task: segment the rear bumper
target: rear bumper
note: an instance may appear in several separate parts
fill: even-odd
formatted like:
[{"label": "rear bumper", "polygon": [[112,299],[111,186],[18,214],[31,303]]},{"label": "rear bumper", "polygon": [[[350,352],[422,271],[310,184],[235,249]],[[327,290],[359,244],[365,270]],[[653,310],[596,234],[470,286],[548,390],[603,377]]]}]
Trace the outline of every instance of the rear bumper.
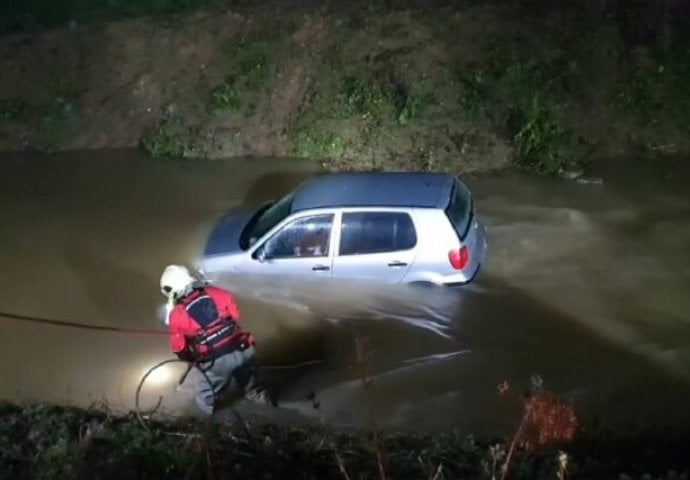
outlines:
[{"label": "rear bumper", "polygon": [[481,269],[481,263],[479,263],[473,274],[467,279],[463,281],[459,282],[454,282],[442,283],[441,285],[445,287],[456,288],[465,286],[468,284],[473,282],[478,275]]}]

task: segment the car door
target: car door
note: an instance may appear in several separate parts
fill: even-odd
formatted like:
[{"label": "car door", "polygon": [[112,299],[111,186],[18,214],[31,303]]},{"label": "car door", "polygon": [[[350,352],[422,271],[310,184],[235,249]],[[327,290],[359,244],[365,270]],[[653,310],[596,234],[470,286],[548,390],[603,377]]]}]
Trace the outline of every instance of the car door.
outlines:
[{"label": "car door", "polygon": [[392,283],[400,282],[414,260],[416,253],[417,236],[412,218],[406,211],[350,211],[342,213],[339,231],[338,252],[333,258],[332,269],[332,278],[368,279]]},{"label": "car door", "polygon": [[258,245],[245,269],[248,273],[287,276],[331,277],[332,260],[332,232],[334,220],[334,213],[325,213],[299,217],[287,223]]}]

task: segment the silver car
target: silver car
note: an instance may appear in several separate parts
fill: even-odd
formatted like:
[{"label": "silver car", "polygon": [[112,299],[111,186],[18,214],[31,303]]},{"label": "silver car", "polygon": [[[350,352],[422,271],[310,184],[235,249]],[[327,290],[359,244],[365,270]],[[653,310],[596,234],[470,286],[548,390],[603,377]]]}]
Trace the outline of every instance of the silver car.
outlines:
[{"label": "silver car", "polygon": [[477,218],[471,194],[463,182],[450,174],[406,172],[360,172],[325,174],[314,176],[280,199],[251,210],[229,212],[214,225],[196,267],[207,274],[226,273],[323,278],[362,279],[393,283],[412,283],[446,285],[461,285],[472,281],[478,272],[486,251],[485,233]]}]

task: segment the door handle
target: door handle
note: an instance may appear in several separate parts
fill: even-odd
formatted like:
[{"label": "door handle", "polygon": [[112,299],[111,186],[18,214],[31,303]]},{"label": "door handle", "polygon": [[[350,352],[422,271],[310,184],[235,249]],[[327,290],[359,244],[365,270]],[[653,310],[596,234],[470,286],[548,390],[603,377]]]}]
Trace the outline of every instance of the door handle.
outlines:
[{"label": "door handle", "polygon": [[407,263],[405,262],[397,261],[393,261],[387,264],[390,267],[398,267],[407,266]]},{"label": "door handle", "polygon": [[327,271],[331,268],[325,265],[316,265],[312,267],[313,272],[314,271]]}]

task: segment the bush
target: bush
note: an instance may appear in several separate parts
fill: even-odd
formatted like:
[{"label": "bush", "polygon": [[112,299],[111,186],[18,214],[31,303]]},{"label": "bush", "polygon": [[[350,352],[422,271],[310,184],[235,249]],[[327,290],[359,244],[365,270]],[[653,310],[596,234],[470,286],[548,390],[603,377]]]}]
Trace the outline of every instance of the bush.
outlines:
[{"label": "bush", "polygon": [[188,138],[188,132],[179,122],[170,120],[165,120],[155,126],[145,134],[141,141],[142,148],[154,159],[173,158],[181,159],[189,156],[191,148]]}]

